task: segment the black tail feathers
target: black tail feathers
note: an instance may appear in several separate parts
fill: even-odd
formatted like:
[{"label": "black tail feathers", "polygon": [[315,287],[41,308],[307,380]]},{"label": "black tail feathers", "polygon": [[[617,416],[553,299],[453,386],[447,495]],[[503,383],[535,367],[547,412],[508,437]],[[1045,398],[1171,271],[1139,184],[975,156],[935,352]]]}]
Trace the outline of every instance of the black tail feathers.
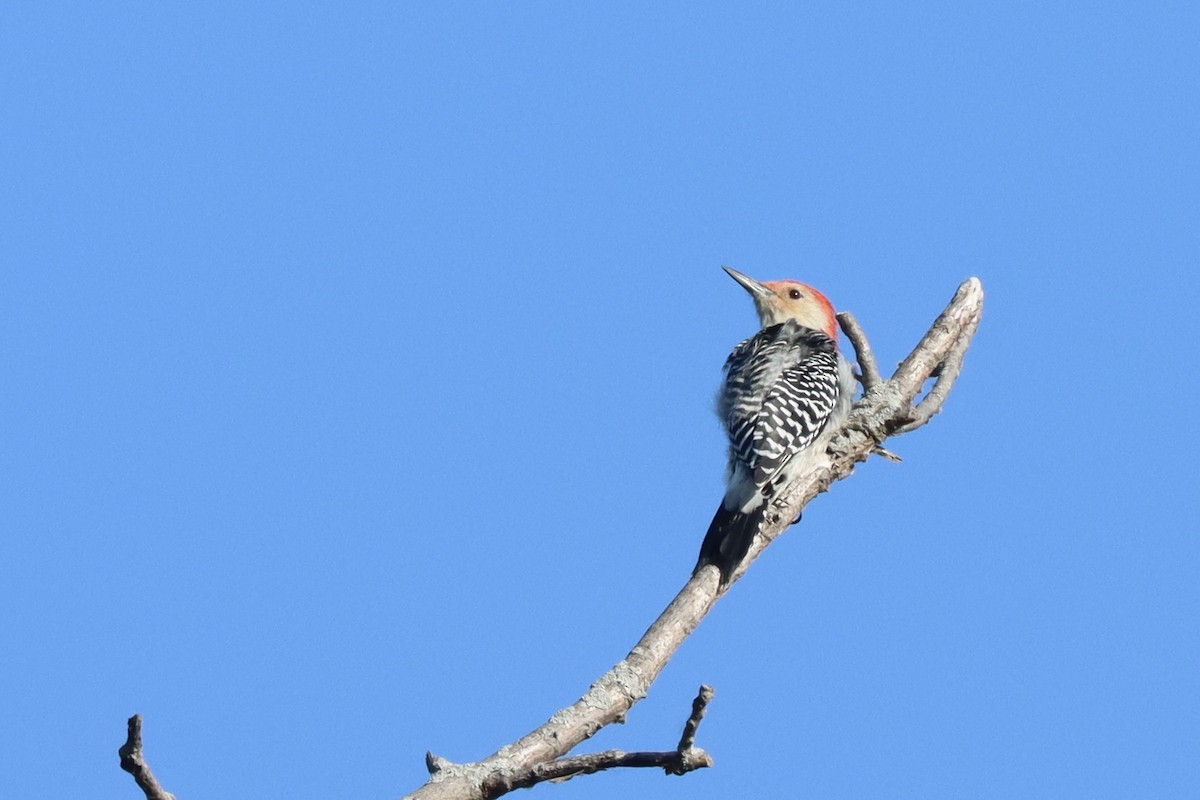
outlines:
[{"label": "black tail feathers", "polygon": [[735,510],[726,510],[722,504],[718,509],[711,523],[702,545],[698,562],[694,571],[708,564],[716,565],[720,569],[722,586],[728,584],[734,571],[745,557],[759,529],[763,516],[762,509],[756,509],[748,513]]}]

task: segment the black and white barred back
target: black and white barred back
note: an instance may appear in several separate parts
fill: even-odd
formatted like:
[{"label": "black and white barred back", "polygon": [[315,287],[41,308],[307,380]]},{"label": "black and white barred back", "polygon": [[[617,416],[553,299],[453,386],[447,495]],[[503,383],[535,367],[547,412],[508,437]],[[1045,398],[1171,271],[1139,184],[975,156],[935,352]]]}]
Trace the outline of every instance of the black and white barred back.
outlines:
[{"label": "black and white barred back", "polygon": [[839,402],[844,402],[839,370],[839,357],[835,342],[827,335],[791,320],[765,328],[735,347],[725,364],[725,379],[717,401],[719,419],[729,438],[728,490],[703,542],[697,569],[710,562],[720,567],[724,583],[747,554],[771,497],[787,482],[798,458],[822,436]]}]

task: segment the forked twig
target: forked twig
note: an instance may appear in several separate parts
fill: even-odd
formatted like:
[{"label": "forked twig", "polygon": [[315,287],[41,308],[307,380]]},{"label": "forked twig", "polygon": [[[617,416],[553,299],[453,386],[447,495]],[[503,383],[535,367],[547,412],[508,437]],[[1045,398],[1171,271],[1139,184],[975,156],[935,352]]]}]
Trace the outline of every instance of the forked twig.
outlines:
[{"label": "forked twig", "polygon": [[611,750],[585,755],[560,758],[549,762],[537,764],[516,773],[496,772],[484,779],[481,796],[491,800],[518,788],[527,788],[542,782],[560,782],[577,776],[620,767],[660,767],[669,774],[682,775],[693,770],[712,766],[712,759],[706,752],[694,746],[695,733],[714,694],[712,687],[702,685],[695,699],[678,746],[675,751],[661,751],[628,753],[618,750]]}]

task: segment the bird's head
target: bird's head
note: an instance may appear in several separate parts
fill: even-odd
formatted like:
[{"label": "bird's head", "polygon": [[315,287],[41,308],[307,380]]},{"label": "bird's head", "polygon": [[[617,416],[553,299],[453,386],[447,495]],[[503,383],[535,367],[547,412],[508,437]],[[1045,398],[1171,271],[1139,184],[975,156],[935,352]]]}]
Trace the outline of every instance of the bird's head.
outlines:
[{"label": "bird's head", "polygon": [[759,282],[729,267],[722,267],[726,272],[749,292],[755,304],[762,326],[767,327],[793,319],[802,326],[822,331],[836,342],[838,330],[834,308],[825,295],[808,285],[790,280]]}]

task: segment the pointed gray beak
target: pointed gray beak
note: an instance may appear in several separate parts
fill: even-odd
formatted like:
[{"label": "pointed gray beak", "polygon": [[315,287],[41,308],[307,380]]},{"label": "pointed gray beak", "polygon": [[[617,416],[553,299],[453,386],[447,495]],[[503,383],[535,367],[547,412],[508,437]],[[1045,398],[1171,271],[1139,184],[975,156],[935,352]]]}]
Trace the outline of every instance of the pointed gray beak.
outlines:
[{"label": "pointed gray beak", "polygon": [[765,286],[759,282],[727,266],[721,268],[750,293],[755,298],[771,296],[771,291]]}]

